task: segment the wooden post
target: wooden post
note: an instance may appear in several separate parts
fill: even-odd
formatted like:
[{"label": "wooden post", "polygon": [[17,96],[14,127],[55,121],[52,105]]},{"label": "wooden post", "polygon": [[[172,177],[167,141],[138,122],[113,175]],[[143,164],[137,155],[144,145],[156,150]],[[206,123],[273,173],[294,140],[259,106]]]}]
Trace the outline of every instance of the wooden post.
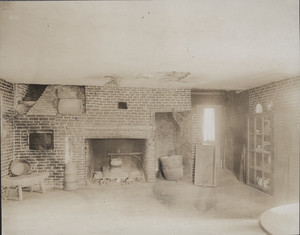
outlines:
[{"label": "wooden post", "polygon": [[22,186],[20,185],[18,185],[18,189],[19,199],[20,201],[23,200]]},{"label": "wooden post", "polygon": [[43,179],[42,181],[41,179],[40,184],[42,192],[42,193],[46,193],[46,189],[44,183]]}]

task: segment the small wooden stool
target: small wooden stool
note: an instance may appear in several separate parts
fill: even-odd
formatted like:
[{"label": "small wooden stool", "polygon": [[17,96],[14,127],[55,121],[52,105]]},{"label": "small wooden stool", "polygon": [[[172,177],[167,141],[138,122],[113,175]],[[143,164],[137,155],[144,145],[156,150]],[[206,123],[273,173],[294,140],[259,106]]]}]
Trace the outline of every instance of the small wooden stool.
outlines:
[{"label": "small wooden stool", "polygon": [[23,200],[23,195],[22,188],[25,187],[31,187],[31,186],[39,184],[43,193],[46,193],[46,189],[44,184],[44,180],[48,177],[48,173],[31,173],[31,174],[13,177],[6,178],[2,179],[1,186],[5,188],[6,188],[6,192],[4,193],[3,198],[4,200],[8,199],[8,195],[10,191],[11,188],[18,188],[18,190],[19,200]]}]

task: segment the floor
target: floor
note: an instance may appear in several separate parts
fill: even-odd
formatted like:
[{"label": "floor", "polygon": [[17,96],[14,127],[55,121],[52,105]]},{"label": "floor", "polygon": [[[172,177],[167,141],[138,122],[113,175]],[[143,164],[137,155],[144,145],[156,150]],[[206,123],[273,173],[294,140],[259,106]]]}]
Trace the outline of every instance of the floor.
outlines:
[{"label": "floor", "polygon": [[159,180],[153,183],[134,183],[130,185],[121,185],[117,183],[112,183],[108,185],[92,185],[75,191],[49,190],[45,194],[25,192],[23,201],[8,200],[2,202],[2,233],[6,235],[64,234],[103,234],[107,235],[114,234],[130,235],[141,234],[145,235],[152,234],[251,234],[265,234],[259,225],[258,218],[264,211],[275,206],[271,197],[238,181],[229,170],[218,170],[217,188],[201,187],[182,182],[174,182]]}]

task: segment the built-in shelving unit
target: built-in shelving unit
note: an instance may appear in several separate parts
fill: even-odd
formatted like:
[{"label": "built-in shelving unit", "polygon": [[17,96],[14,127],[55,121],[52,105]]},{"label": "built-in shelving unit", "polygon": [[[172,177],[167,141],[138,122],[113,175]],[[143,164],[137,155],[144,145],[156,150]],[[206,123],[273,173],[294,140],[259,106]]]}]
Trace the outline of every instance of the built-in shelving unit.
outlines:
[{"label": "built-in shelving unit", "polygon": [[273,195],[274,187],[274,182],[273,178],[274,174],[274,165],[273,130],[273,118],[272,113],[261,113],[257,114],[253,114],[249,115],[248,120],[248,137],[247,160],[247,184],[260,190],[268,194]]}]

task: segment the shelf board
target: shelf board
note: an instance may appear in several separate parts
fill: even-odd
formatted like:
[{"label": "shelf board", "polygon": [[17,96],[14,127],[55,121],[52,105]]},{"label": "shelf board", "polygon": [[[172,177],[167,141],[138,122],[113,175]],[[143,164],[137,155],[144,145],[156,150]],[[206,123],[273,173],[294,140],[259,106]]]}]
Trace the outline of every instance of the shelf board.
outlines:
[{"label": "shelf board", "polygon": [[260,151],[252,150],[248,150],[248,152],[257,153],[262,153],[268,155],[266,154],[270,155],[271,154],[271,150],[270,152],[266,151]]},{"label": "shelf board", "polygon": [[262,150],[251,150],[257,153],[259,153],[270,154],[271,152],[270,151]]},{"label": "shelf board", "polygon": [[[272,196],[274,189],[274,174],[273,176],[274,168],[274,142],[273,137],[274,133],[273,122],[273,118],[272,113],[262,113],[258,114],[250,114],[248,117],[248,138],[247,142],[248,146],[247,153],[247,184],[252,187],[259,190],[268,195]],[[266,187],[258,185],[256,178],[256,176],[270,178],[270,184]]]},{"label": "shelf board", "polygon": [[254,136],[254,135],[261,136],[271,136],[271,134],[267,133],[263,133],[259,132],[261,133],[249,133],[249,135]]},{"label": "shelf board", "polygon": [[266,169],[265,168],[264,173],[271,174],[272,174],[271,169]]},{"label": "shelf board", "polygon": [[260,167],[254,166],[249,166],[247,167],[257,171],[262,171],[264,170]]},{"label": "shelf board", "polygon": [[[271,136],[271,134],[261,133],[257,133],[254,135],[261,136]],[[252,135],[253,135],[253,134],[252,133]]]},{"label": "shelf board", "polygon": [[256,171],[261,171],[262,173],[266,173],[271,174],[271,170],[269,169],[264,168],[255,166],[249,166],[247,167]]}]

